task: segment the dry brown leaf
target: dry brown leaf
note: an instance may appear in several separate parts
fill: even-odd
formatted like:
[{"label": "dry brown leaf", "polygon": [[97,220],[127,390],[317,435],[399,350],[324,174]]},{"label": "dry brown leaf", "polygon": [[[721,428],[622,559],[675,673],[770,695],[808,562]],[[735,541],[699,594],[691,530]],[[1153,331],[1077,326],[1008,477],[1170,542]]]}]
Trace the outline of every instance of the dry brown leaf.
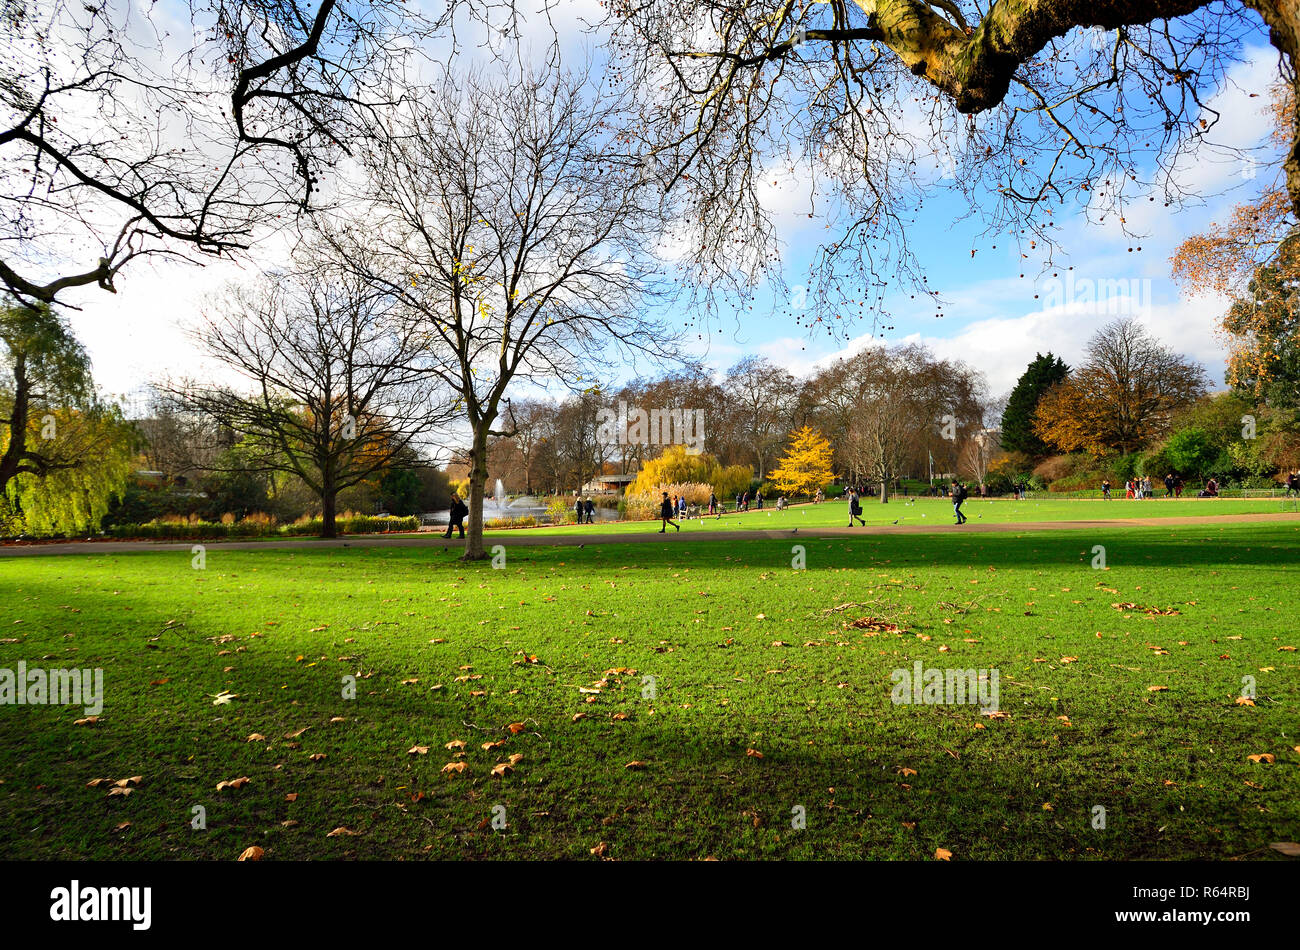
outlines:
[{"label": "dry brown leaf", "polygon": [[638,770],[646,768],[648,766],[648,762],[639,760],[633,760],[625,764],[625,769],[634,770]]},{"label": "dry brown leaf", "polygon": [[340,826],[327,833],[326,837],[347,836],[360,836],[361,833],[350,829],[344,826]]},{"label": "dry brown leaf", "polygon": [[461,760],[456,762],[451,762],[444,765],[441,771],[445,773],[450,772],[454,772],[459,773],[465,771],[467,764]]},{"label": "dry brown leaf", "polygon": [[408,751],[408,755],[426,755],[430,747],[418,745],[413,745]]},{"label": "dry brown leaf", "polygon": [[444,748],[451,750],[456,750],[463,749],[467,746],[464,740],[453,740],[445,744]]},{"label": "dry brown leaf", "polygon": [[1294,857],[1300,857],[1300,843],[1292,842],[1274,842],[1269,845],[1269,847],[1286,855]]},{"label": "dry brown leaf", "polygon": [[221,781],[217,783],[216,788],[218,792],[222,791],[226,788],[232,788],[238,790],[251,781],[250,777],[242,776],[232,780]]},{"label": "dry brown leaf", "polygon": [[259,733],[253,733],[246,736],[246,741],[249,742],[265,741],[266,737]]},{"label": "dry brown leaf", "polygon": [[1247,758],[1252,762],[1259,764],[1271,764],[1275,763],[1275,755],[1268,753],[1258,754],[1248,755]]},{"label": "dry brown leaf", "polygon": [[761,752],[755,749],[751,748],[747,748],[746,753],[745,753],[747,757],[752,757],[761,759],[765,757]]},{"label": "dry brown leaf", "polygon": [[936,849],[934,856],[936,859],[949,862],[952,856],[952,852],[941,847]]},{"label": "dry brown leaf", "polygon": [[608,848],[607,842],[602,841],[597,845],[589,850],[591,854],[598,857],[603,857],[606,855]]},{"label": "dry brown leaf", "polygon": [[258,846],[251,846],[247,848],[238,856],[237,861],[241,862],[248,861],[260,861],[264,854],[264,849]]},{"label": "dry brown leaf", "polygon": [[513,771],[513,766],[508,763],[501,763],[494,766],[491,771],[492,777],[502,778]]},{"label": "dry brown leaf", "polygon": [[521,722],[511,722],[507,727],[512,734],[517,734],[524,731],[527,727]]},{"label": "dry brown leaf", "polygon": [[74,720],[74,725],[95,725],[99,720],[99,716],[90,716],[83,718]]}]

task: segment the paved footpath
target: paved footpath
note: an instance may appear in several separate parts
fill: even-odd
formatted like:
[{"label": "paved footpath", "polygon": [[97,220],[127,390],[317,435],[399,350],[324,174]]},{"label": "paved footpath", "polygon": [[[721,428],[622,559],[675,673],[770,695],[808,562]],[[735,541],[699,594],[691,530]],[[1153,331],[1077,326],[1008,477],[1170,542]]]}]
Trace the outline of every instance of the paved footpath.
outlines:
[{"label": "paved footpath", "polygon": [[[1300,513],[1255,513],[1201,516],[1002,523],[969,522],[965,525],[873,525],[853,528],[829,526],[783,530],[710,530],[694,528],[695,522],[683,532],[607,533],[537,534],[524,529],[486,535],[485,544],[513,546],[582,546],[588,544],[679,543],[702,541],[788,540],[793,537],[808,538],[858,537],[863,535],[977,533],[1017,533],[1052,530],[1101,530],[1114,528],[1226,524],[1260,522],[1289,522],[1300,526]],[[279,540],[207,541],[82,541],[0,545],[0,557],[76,554],[110,554],[159,551],[189,551],[194,544],[202,543],[206,549],[242,550],[387,547],[419,547],[461,550],[463,541],[446,539],[434,531],[417,537],[409,536],[360,535],[334,539],[302,538]]]}]

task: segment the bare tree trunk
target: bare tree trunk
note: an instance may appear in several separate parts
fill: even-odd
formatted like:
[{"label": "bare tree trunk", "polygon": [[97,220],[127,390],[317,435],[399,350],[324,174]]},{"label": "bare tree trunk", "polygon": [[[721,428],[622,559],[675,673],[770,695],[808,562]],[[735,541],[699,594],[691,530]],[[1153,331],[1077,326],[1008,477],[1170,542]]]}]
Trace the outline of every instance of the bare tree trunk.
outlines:
[{"label": "bare tree trunk", "polygon": [[337,492],[331,480],[323,482],[322,491],[322,528],[321,537],[326,538],[337,538],[336,513]]},{"label": "bare tree trunk", "polygon": [[880,503],[885,504],[889,503],[888,490],[888,479],[882,476],[880,483]]},{"label": "bare tree trunk", "polygon": [[468,502],[469,512],[465,551],[461,559],[467,561],[487,559],[483,538],[483,506],[487,473],[487,435],[492,421],[486,418],[481,420],[476,428],[471,453],[471,467],[469,475],[469,483],[470,489]]}]

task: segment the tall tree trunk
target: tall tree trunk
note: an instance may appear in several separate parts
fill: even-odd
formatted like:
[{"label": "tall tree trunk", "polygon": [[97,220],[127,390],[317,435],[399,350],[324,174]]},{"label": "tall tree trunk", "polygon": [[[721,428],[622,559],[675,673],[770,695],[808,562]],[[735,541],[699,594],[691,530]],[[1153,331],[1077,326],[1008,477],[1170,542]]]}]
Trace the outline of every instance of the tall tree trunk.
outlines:
[{"label": "tall tree trunk", "polygon": [[322,492],[322,530],[321,537],[326,538],[337,538],[336,511],[337,491],[334,487],[332,480],[328,480],[323,483]]},{"label": "tall tree trunk", "polygon": [[880,503],[885,504],[889,503],[888,490],[888,479],[882,476],[880,483]]},{"label": "tall tree trunk", "polygon": [[26,356],[20,352],[16,357],[14,366],[15,390],[14,402],[10,415],[8,447],[0,460],[0,496],[2,496],[7,485],[17,474],[26,452],[26,439],[29,410],[29,386],[25,370]]},{"label": "tall tree trunk", "polygon": [[492,419],[484,418],[476,425],[470,458],[471,464],[469,479],[470,490],[468,503],[469,511],[465,551],[461,559],[466,561],[487,559],[483,538],[483,506],[487,474],[487,439]]}]

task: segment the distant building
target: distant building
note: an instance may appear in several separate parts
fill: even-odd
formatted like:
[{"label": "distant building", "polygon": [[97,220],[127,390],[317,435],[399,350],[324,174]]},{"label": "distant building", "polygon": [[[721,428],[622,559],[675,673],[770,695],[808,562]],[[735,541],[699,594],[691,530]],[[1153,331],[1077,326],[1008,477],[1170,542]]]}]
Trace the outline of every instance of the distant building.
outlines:
[{"label": "distant building", "polygon": [[636,474],[596,475],[592,480],[582,486],[581,493],[619,494],[626,491],[628,485],[635,480]]}]

